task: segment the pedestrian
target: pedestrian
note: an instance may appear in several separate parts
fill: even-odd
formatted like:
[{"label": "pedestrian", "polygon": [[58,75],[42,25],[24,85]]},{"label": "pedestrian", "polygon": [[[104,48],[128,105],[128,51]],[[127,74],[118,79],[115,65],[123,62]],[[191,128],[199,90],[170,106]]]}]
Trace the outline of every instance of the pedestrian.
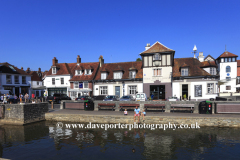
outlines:
[{"label": "pedestrian", "polygon": [[4,93],[3,103],[6,104],[7,102],[7,97]]},{"label": "pedestrian", "polygon": [[28,94],[26,93],[24,97],[25,99],[25,103],[28,102],[28,98],[29,98]]},{"label": "pedestrian", "polygon": [[17,103],[17,99],[18,99],[17,95],[15,93],[14,99],[14,103]]},{"label": "pedestrian", "polygon": [[143,123],[145,120],[146,113],[144,109],[141,113],[141,115],[143,118]]},{"label": "pedestrian", "polygon": [[4,98],[2,93],[1,95],[1,102],[3,103]]},{"label": "pedestrian", "polygon": [[139,110],[137,105],[136,108],[134,110],[134,123],[137,115],[138,118],[138,123],[140,123],[140,108]]},{"label": "pedestrian", "polygon": [[127,109],[125,109],[124,114],[124,115],[128,115]]}]

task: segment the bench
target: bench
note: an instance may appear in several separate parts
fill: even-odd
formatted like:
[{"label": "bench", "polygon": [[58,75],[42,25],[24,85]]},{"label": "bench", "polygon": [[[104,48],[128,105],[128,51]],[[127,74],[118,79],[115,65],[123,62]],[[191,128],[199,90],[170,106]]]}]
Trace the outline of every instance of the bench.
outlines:
[{"label": "bench", "polygon": [[171,104],[171,107],[174,113],[174,110],[186,110],[184,111],[188,110],[192,112],[190,113],[193,113],[194,105],[195,104]]},{"label": "bench", "polygon": [[225,103],[227,104],[217,104],[216,107],[216,113],[240,113],[240,104],[229,104]]},{"label": "bench", "polygon": [[127,109],[133,109],[133,111],[136,107],[137,105],[139,108],[139,104],[119,104],[120,107],[120,111],[124,111],[125,109],[129,110]]},{"label": "bench", "polygon": [[165,104],[144,104],[145,111],[150,110],[162,110],[162,113],[164,108],[165,110]]},{"label": "bench", "polygon": [[98,107],[99,110],[104,109],[112,109],[112,111],[113,111],[115,107],[115,103],[100,103],[99,102]]}]

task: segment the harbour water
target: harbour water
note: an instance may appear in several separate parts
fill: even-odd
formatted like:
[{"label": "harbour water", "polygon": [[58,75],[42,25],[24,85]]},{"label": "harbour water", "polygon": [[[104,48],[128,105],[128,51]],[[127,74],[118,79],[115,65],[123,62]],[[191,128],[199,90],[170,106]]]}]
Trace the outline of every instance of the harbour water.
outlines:
[{"label": "harbour water", "polygon": [[104,160],[113,159],[119,160],[128,159],[239,159],[240,152],[240,128],[228,128],[206,127],[198,129],[179,129],[175,130],[169,129],[164,131],[159,129],[154,130],[146,129],[110,129],[106,130],[102,129],[76,129],[58,128],[56,125],[57,122],[52,122],[46,121],[23,126],[0,126],[0,157],[8,159],[32,159],[36,160],[45,159],[53,160],[60,159],[100,159]]}]

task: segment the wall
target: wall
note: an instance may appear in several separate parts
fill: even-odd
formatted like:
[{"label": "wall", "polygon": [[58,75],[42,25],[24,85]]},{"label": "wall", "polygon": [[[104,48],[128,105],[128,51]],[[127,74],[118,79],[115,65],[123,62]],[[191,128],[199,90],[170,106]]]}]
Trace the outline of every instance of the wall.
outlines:
[{"label": "wall", "polygon": [[[57,75],[55,76],[47,76],[44,80],[44,85],[49,88],[54,87],[70,87],[70,81],[69,83],[70,77],[70,75]],[[55,81],[55,85],[52,85],[52,78],[55,78]],[[61,84],[61,78],[64,78],[64,84]],[[58,79],[60,80],[56,80],[56,79]]]},{"label": "wall", "polygon": [[[8,74],[2,73],[2,77],[1,75],[2,81],[1,85],[9,86],[7,85],[12,86],[14,85],[15,86],[28,86],[31,84],[29,83],[31,80],[31,76],[27,75],[14,74]],[[12,81],[12,83],[11,84],[7,84],[6,81],[6,75],[11,75]],[[14,75],[20,76],[19,77],[19,84],[15,84],[14,77]],[[26,76],[26,84],[22,84],[22,76]]]},{"label": "wall", "polygon": [[165,85],[165,99],[171,96],[172,96],[172,84],[170,83],[161,83],[158,81],[153,82],[155,83],[144,83],[143,86],[143,92],[146,93],[147,97],[150,97],[150,85]]},{"label": "wall", "polygon": [[[170,73],[172,72],[172,67],[152,67],[150,68],[143,68],[143,83],[154,83],[154,81],[158,80],[162,82],[163,83],[171,82],[171,77]],[[153,69],[156,69],[154,68],[158,69],[162,69],[162,75],[160,76],[153,76]]]}]

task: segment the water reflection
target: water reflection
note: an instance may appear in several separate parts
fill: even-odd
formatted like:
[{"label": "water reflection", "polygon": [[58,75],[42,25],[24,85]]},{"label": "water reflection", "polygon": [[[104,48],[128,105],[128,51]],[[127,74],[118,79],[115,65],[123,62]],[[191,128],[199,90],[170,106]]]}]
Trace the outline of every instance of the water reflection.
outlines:
[{"label": "water reflection", "polygon": [[113,157],[116,159],[184,159],[201,159],[205,158],[232,159],[236,158],[240,146],[239,144],[240,140],[239,133],[240,129],[236,128],[217,128],[211,127],[192,130],[183,129],[181,130],[165,130],[167,131],[159,130],[152,131],[145,129],[133,129],[130,131],[126,129],[110,129],[106,131],[102,129],[79,129],[57,128],[55,122],[42,122],[24,126],[0,126],[0,157],[14,159],[64,159],[68,158],[73,159],[112,159]]}]

